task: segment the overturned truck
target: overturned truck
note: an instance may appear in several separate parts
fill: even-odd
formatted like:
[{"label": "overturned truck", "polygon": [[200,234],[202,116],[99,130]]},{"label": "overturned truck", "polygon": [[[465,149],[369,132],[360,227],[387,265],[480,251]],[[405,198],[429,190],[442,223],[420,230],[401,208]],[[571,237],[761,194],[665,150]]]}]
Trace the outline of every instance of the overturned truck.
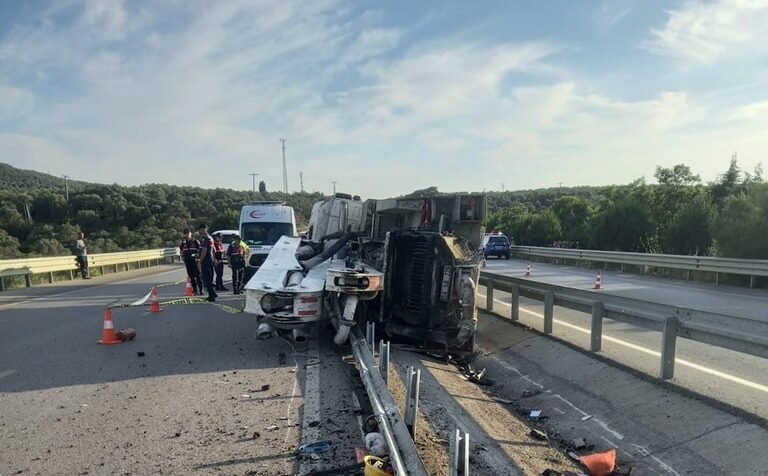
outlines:
[{"label": "overturned truck", "polygon": [[482,194],[454,194],[361,201],[358,197],[339,194],[313,205],[308,238],[282,237],[260,268],[246,286],[246,312],[254,313],[276,328],[301,332],[308,326],[329,319],[337,330],[335,341],[340,345],[344,343],[351,328],[362,321],[374,322],[391,337],[415,343],[430,349],[453,352],[473,352],[477,315],[475,301],[479,270],[479,249],[487,198]]}]

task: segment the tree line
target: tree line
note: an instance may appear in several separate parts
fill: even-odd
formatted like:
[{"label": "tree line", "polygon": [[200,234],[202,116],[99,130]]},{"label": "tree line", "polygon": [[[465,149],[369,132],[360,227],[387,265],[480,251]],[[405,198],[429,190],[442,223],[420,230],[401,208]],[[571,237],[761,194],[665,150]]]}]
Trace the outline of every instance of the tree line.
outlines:
[{"label": "tree line", "polygon": [[584,187],[499,193],[492,193],[489,198],[489,217],[486,224],[487,230],[496,229],[512,237],[516,244],[535,246],[553,246],[576,247],[601,250],[696,255],[709,255],[740,258],[768,258],[768,185],[764,182],[760,165],[751,174],[742,170],[734,157],[728,169],[713,182],[706,184],[686,165],[680,164],[670,168],[656,167],[656,184],[647,184],[643,178],[622,186]]},{"label": "tree line", "polygon": [[259,201],[280,201],[294,207],[299,222],[307,222],[313,203],[324,198],[324,194],[300,192],[288,194],[267,191],[265,184],[261,183],[259,192],[213,189],[155,184],[128,187],[69,181],[32,171],[24,171],[0,164],[0,216],[0,260],[28,256],[53,256],[70,254],[73,241],[79,231],[86,233],[89,253],[98,253],[178,246],[183,228],[193,228],[203,221],[212,229],[238,229],[240,210],[243,205]]}]

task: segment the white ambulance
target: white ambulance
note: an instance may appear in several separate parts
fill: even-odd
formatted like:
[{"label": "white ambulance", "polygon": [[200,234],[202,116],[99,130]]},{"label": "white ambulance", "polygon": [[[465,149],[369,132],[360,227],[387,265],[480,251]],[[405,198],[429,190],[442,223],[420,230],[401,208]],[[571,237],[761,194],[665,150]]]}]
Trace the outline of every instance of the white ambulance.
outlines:
[{"label": "white ambulance", "polygon": [[294,237],[298,236],[295,216],[293,208],[280,202],[258,202],[253,204],[242,206],[239,229],[241,238],[249,247],[251,252],[250,258],[246,264],[245,276],[246,282],[261,265],[265,260],[274,245],[281,236]]}]

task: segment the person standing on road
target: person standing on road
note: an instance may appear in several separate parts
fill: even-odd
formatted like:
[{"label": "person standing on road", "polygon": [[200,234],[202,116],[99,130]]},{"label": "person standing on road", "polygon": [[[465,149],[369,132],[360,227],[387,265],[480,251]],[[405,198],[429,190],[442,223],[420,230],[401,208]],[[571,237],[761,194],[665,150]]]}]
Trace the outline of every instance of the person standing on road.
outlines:
[{"label": "person standing on road", "polygon": [[216,233],[213,237],[214,239],[213,243],[214,247],[215,257],[217,262],[215,266],[216,282],[215,289],[221,291],[227,291],[228,289],[224,286],[223,281],[224,261],[223,263],[224,251],[224,245],[222,241],[222,236],[220,233]]},{"label": "person standing on road", "polygon": [[203,283],[208,293],[207,301],[214,302],[218,296],[214,288],[214,268],[217,262],[215,256],[214,246],[212,237],[208,233],[206,224],[199,224],[198,231],[200,238],[201,252],[198,266],[201,273]]},{"label": "person standing on road", "polygon": [[184,228],[184,237],[179,247],[183,261],[185,265],[193,290],[196,295],[202,295],[203,291],[203,285],[201,280],[200,273],[197,263],[197,260],[200,254],[200,242],[192,236],[191,229]]},{"label": "person standing on road", "polygon": [[245,250],[238,234],[234,234],[226,253],[232,273],[233,294],[242,294],[243,277],[245,265]]},{"label": "person standing on road", "polygon": [[90,279],[88,261],[87,250],[83,232],[79,232],[77,238],[75,242],[75,248],[76,260],[81,273],[82,279]]}]

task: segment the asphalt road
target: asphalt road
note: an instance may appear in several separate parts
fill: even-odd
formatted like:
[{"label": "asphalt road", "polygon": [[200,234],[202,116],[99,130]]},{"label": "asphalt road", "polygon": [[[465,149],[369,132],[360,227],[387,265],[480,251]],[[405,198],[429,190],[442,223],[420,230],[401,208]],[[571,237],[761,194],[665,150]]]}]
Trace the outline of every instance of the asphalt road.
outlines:
[{"label": "asphalt road", "polygon": [[[113,314],[116,329],[130,327],[137,330],[136,340],[111,347],[96,344],[101,335],[105,305],[116,302],[131,302],[145,295],[151,286],[181,280],[185,274],[179,266],[163,266],[105,278],[2,293],[0,303],[0,474],[111,474],[290,474],[354,463],[354,446],[362,446],[350,371],[326,336],[312,336],[306,349],[294,349],[288,341],[278,337],[260,341],[255,338],[256,320],[252,315],[231,311],[242,304],[230,293],[221,293],[223,308],[206,304],[164,306],[163,313],[149,314],[145,306],[116,309]],[[322,440],[332,442],[331,450],[314,458],[297,456],[298,445]],[[182,296],[183,284],[160,289],[161,302]]]},{"label": "asphalt road", "polygon": [[[677,345],[677,361],[673,383],[768,420],[768,360],[679,338]],[[768,291],[718,286],[611,272],[603,272],[604,293],[720,312],[734,313],[764,319],[768,308]],[[605,319],[602,355],[653,376],[659,373],[661,333]],[[590,315],[555,306],[554,336],[584,348],[589,349]],[[588,269],[533,263],[533,280],[585,289],[590,289],[594,284],[594,271]],[[543,302],[522,298],[520,317],[522,323],[541,330],[543,322]],[[515,260],[489,260],[487,270],[519,277],[524,273],[526,262]],[[494,293],[496,311],[509,316],[509,295],[498,291]],[[485,304],[484,289],[481,288],[481,305]]]}]

